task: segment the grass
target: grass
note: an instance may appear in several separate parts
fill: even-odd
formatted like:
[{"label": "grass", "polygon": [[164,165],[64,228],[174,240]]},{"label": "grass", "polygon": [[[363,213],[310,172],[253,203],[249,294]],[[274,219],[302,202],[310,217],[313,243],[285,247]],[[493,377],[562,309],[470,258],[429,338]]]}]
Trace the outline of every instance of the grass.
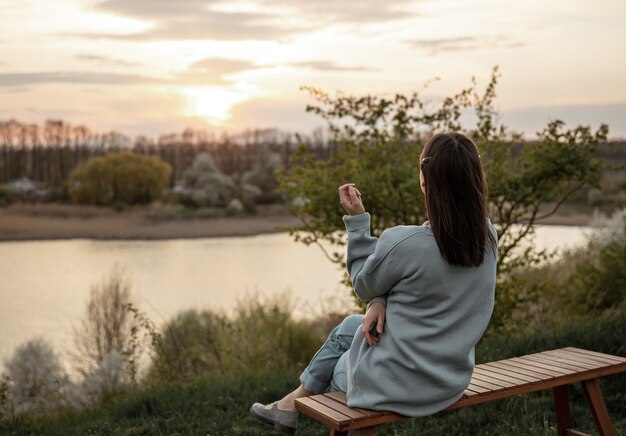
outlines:
[{"label": "grass", "polygon": [[[0,434],[25,435],[224,435],[275,434],[271,427],[258,422],[249,416],[248,409],[253,402],[271,402],[296,386],[298,373],[296,369],[279,369],[275,371],[253,372],[239,376],[198,378],[186,383],[160,383],[105,400],[96,407],[80,411],[65,410],[50,416],[23,416],[0,424]],[[377,434],[402,435],[555,435],[556,421],[551,390],[547,390],[438,414],[431,416],[382,425]],[[566,346],[576,346],[619,355],[626,356],[626,310],[622,309],[598,318],[583,320],[550,332],[540,332],[525,336],[496,337],[482,340],[476,350],[477,363]],[[626,434],[626,373],[600,378],[600,385],[617,434]],[[570,399],[573,424],[576,429],[593,435],[598,434],[580,385],[570,386]],[[325,427],[301,415],[298,435],[326,434]]]}]

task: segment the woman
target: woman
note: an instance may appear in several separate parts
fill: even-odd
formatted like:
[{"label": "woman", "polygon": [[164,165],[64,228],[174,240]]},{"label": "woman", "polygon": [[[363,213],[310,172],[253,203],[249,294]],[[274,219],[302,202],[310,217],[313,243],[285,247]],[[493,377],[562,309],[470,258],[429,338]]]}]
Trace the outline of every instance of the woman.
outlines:
[{"label": "woman", "polygon": [[496,233],[487,215],[487,187],[477,147],[470,139],[458,132],[434,135],[426,144],[420,157],[420,183],[429,220],[421,226],[397,226],[386,230],[377,238],[370,236],[370,215],[365,211],[359,190],[352,183],[339,187],[340,203],[348,214],[343,217],[348,235],[347,266],[356,294],[369,304],[365,315],[351,315],[335,328],[300,377],[301,385],[282,399],[267,406],[255,402],[250,411],[254,416],[286,432],[294,432],[297,424],[296,398],[322,393],[328,389],[346,391],[348,406],[390,411],[413,417],[432,415],[459,400],[470,381],[475,363],[474,347],[486,329],[493,310],[496,273]]}]

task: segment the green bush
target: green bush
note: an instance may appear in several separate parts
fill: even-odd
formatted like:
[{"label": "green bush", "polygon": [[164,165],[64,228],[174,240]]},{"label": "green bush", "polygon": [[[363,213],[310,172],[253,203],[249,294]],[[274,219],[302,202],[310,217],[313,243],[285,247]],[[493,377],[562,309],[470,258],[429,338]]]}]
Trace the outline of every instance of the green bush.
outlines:
[{"label": "green bush", "polygon": [[126,151],[116,153],[111,153],[101,157],[92,158],[72,171],[68,180],[68,194],[74,203],[103,205],[121,207],[125,205],[144,204],[162,197],[168,185],[172,167],[155,156],[145,156]]},{"label": "green bush", "polygon": [[598,216],[584,244],[564,251],[560,256],[542,264],[524,267],[510,274],[498,284],[496,293],[507,296],[516,301],[507,303],[515,306],[508,323],[500,328],[492,322],[488,328],[487,335],[500,335],[513,332],[522,332],[531,333],[559,325],[566,325],[576,320],[583,314],[587,316],[597,316],[626,304],[626,221],[626,209],[615,211],[611,217]]},{"label": "green bush", "polygon": [[292,307],[286,301],[283,297],[262,301],[258,298],[251,298],[239,303],[231,317],[207,310],[203,311],[192,310],[180,313],[164,326],[156,342],[154,363],[150,372],[150,379],[167,380],[189,380],[197,376],[240,374],[258,371],[303,368],[322,342],[322,336],[313,329],[307,321],[294,319]]},{"label": "green bush", "polygon": [[6,185],[2,184],[0,184],[0,207],[5,206],[11,203],[13,199],[13,197],[10,189]]}]

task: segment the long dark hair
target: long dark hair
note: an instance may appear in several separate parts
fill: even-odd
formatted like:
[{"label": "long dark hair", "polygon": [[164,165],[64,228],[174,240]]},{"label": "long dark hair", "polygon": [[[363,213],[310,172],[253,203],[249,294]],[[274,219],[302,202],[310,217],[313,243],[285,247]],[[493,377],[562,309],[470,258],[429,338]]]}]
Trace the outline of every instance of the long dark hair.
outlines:
[{"label": "long dark hair", "polygon": [[467,267],[476,267],[482,264],[487,248],[491,247],[495,250],[496,242],[488,227],[486,220],[488,216],[487,193],[487,186],[477,146],[471,140],[461,133],[439,133],[430,138],[425,145],[420,158],[420,169],[424,179],[426,208],[432,231],[442,257],[450,264]]}]

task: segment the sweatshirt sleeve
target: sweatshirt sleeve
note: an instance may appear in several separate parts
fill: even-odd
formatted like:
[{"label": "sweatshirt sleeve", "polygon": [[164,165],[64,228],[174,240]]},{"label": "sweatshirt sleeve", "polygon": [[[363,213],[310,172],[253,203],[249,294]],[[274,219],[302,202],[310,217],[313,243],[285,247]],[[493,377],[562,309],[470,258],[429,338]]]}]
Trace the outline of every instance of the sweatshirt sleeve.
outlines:
[{"label": "sweatshirt sleeve", "polygon": [[[402,277],[398,262],[394,262],[392,250],[400,241],[393,237],[389,230],[384,231],[378,239],[370,235],[370,217],[369,213],[351,216],[344,215],[343,220],[346,226],[348,236],[347,259],[347,268],[350,275],[355,292],[360,299],[365,301],[384,296]],[[376,300],[383,302],[380,298]]]}]

